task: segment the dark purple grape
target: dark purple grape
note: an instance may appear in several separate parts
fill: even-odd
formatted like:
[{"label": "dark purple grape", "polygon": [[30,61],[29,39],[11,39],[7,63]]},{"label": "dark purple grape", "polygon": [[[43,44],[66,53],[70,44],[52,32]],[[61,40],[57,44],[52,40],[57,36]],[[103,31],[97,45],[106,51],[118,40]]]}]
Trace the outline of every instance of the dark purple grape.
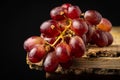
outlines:
[{"label": "dark purple grape", "polygon": [[81,36],[86,33],[87,33],[88,29],[88,26],[84,20],[79,18],[80,19],[73,19],[72,22],[71,30],[75,32],[76,35]]},{"label": "dark purple grape", "polygon": [[79,18],[80,18],[81,13],[82,13],[79,7],[77,6],[70,6],[69,8],[68,6],[68,11],[67,16],[72,19]]},{"label": "dark purple grape", "polygon": [[108,42],[108,40],[107,36],[106,36],[104,31],[100,30],[97,30],[93,33],[92,38],[92,39],[94,42],[98,47],[102,47],[107,46]]},{"label": "dark purple grape", "polygon": [[52,19],[60,21],[61,20],[65,19],[64,15],[63,17],[64,11],[65,10],[61,7],[57,7],[53,8],[50,12],[50,15]]},{"label": "dark purple grape", "polygon": [[101,22],[102,16],[98,11],[94,10],[87,10],[84,15],[85,20],[92,24],[92,25],[96,25],[99,24],[100,20]]},{"label": "dark purple grape", "polygon": [[77,58],[78,58],[82,57],[85,52],[86,48],[85,49],[85,45],[82,39],[80,38],[82,37],[77,36],[73,36],[70,40],[69,45],[70,45],[72,52],[71,50],[71,54]]},{"label": "dark purple grape", "polygon": [[28,54],[28,60],[33,63],[36,63],[41,61],[45,55],[46,53],[45,49],[43,45],[38,44],[36,45],[32,48]]},{"label": "dark purple grape", "polygon": [[44,61],[43,67],[44,65],[44,70],[47,72],[55,72],[55,71],[57,68],[59,64],[58,59],[54,51],[53,52],[49,52],[46,57]]},{"label": "dark purple grape", "polygon": [[66,43],[64,42],[62,42],[58,44],[55,49],[56,56],[58,57],[60,63],[64,63],[70,60],[71,58],[71,50],[70,46]]},{"label": "dark purple grape", "polygon": [[55,37],[59,35],[60,34],[59,31],[58,23],[54,20],[50,20],[43,22],[40,27],[40,31],[44,36],[49,37]]},{"label": "dark purple grape", "polygon": [[111,33],[109,32],[105,32],[106,35],[108,39],[108,43],[107,46],[111,45],[113,42],[113,37]]}]

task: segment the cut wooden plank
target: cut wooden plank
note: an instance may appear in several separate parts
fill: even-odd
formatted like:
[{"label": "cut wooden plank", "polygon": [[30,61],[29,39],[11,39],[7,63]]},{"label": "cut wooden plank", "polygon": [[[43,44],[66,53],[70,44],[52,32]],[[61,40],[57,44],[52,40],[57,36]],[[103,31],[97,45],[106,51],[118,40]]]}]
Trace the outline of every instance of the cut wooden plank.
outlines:
[{"label": "cut wooden plank", "polygon": [[[89,46],[88,49],[83,57],[78,59],[74,59],[74,63],[73,64],[69,69],[65,70],[64,70],[60,67],[59,66],[55,73],[46,73],[46,78],[48,78],[48,79],[52,77],[54,77],[54,80],[57,80],[62,76],[67,74],[69,77],[72,74],[76,75],[80,75],[84,73],[92,74],[109,75],[120,75],[120,27],[113,27],[111,32],[109,32],[113,35],[114,41],[111,46],[105,47],[100,48],[100,47],[93,46]],[[30,68],[33,69],[41,70],[42,68],[41,64],[43,63],[39,62],[41,63],[34,63],[36,64],[30,63],[27,59],[27,64],[29,64]],[[55,78],[56,76],[56,79]]]},{"label": "cut wooden plank", "polygon": [[72,67],[70,68],[74,69],[78,69],[76,68],[82,69],[87,68],[85,69],[90,68],[97,68],[110,69],[116,69],[120,70],[120,57],[106,57],[92,58],[83,58],[85,57],[79,59],[75,59]]},{"label": "cut wooden plank", "polygon": [[120,27],[113,27],[111,32],[109,32],[113,35],[114,41],[111,46],[107,47],[103,47],[101,48],[94,46],[89,46],[88,51],[86,51],[86,53],[83,57],[79,59],[75,59],[73,65],[70,67],[71,68],[65,71],[61,69],[63,68],[59,67],[56,72],[51,74],[52,73],[46,73],[46,77],[49,78],[53,78],[51,77],[55,78],[56,76],[56,80],[60,78],[62,76],[64,75],[62,74],[68,74],[65,76],[68,77],[67,75],[69,75],[70,77],[71,74],[75,76],[76,75],[81,75],[85,73],[88,74],[93,74],[108,75],[120,75]]}]

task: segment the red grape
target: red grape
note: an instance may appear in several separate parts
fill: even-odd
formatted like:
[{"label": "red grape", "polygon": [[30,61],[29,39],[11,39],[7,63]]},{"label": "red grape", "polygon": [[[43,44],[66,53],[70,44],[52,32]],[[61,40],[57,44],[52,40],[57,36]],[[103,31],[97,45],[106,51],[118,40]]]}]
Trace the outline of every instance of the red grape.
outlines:
[{"label": "red grape", "polygon": [[64,63],[70,60],[71,58],[71,50],[70,46],[66,43],[64,42],[62,42],[58,44],[55,49],[56,56],[58,57],[60,63]]},{"label": "red grape", "polygon": [[28,52],[37,44],[41,44],[41,45],[45,43],[44,39],[38,36],[32,36],[30,37],[24,41],[24,45],[23,45],[25,50]]},{"label": "red grape", "polygon": [[102,18],[100,22],[97,26],[97,28],[101,29],[101,30],[109,32],[110,30],[111,32],[112,26],[112,25],[110,21],[106,18]]},{"label": "red grape", "polygon": [[54,51],[53,52],[49,52],[46,57],[43,64],[44,68],[45,71],[48,72],[53,72],[57,69],[58,65],[59,64],[58,59]]},{"label": "red grape", "polygon": [[84,20],[79,18],[80,19],[73,19],[72,22],[71,30],[73,30],[76,34],[77,35],[81,36],[86,33],[87,33],[88,29],[88,27],[85,21]]},{"label": "red grape", "polygon": [[113,37],[111,33],[107,32],[105,32],[106,35],[108,39],[108,43],[107,46],[111,45],[113,42]]},{"label": "red grape", "polygon": [[78,36],[73,36],[70,40],[69,44],[71,48],[72,52],[71,50],[72,53],[71,54],[77,58],[82,57],[85,52],[86,48],[85,49],[85,45],[82,39]]},{"label": "red grape", "polygon": [[50,15],[52,19],[60,21],[58,20],[62,20],[66,18],[63,16],[64,12],[64,11],[62,7],[56,7],[54,8],[50,11]]},{"label": "red grape", "polygon": [[88,25],[88,30],[86,34],[85,33],[86,37],[86,41],[88,44],[91,40],[91,36],[92,37],[94,31],[94,27],[89,23],[87,23]]},{"label": "red grape", "polygon": [[106,46],[108,44],[108,40],[107,36],[106,36],[104,31],[100,30],[96,30],[92,36],[92,40],[94,41],[97,46],[102,47]]},{"label": "red grape", "polygon": [[40,27],[40,32],[46,36],[47,37],[55,37],[59,35],[59,31],[57,30],[59,30],[58,23],[54,20],[49,20],[44,22],[43,22]]},{"label": "red grape", "polygon": [[102,17],[102,16],[98,11],[94,10],[87,10],[84,15],[85,20],[91,23],[92,25],[96,25],[101,21]]},{"label": "red grape", "polygon": [[32,48],[28,54],[28,57],[29,61],[33,62],[31,63],[36,63],[40,61],[41,61],[41,60],[44,56],[46,54],[45,47],[44,49],[43,45],[38,44],[36,45]]},{"label": "red grape", "polygon": [[82,12],[81,11],[79,7],[77,6],[70,6],[69,8],[68,6],[68,11],[67,16],[72,19],[79,18]]}]

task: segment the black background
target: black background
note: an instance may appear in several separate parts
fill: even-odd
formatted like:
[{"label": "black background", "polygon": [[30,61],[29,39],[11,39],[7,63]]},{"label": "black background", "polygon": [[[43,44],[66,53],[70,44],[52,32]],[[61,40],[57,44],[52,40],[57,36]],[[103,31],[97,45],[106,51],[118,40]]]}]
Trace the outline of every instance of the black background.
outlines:
[{"label": "black background", "polygon": [[[1,76],[6,79],[19,80],[45,80],[44,71],[42,71],[30,70],[27,64],[26,63],[26,53],[24,49],[23,48],[23,44],[24,40],[33,35],[38,35],[40,34],[39,29],[40,24],[44,21],[50,19],[50,17],[49,13],[51,9],[64,3],[70,3],[74,5],[78,5],[82,11],[83,12],[84,12],[89,9],[94,9],[98,11],[102,14],[102,16],[107,18],[112,22],[113,26],[120,26],[120,14],[119,10],[120,10],[118,2],[115,0],[44,0],[40,0],[36,2],[34,1],[22,1],[15,0],[17,1],[4,1],[0,3],[1,5],[1,11],[0,9],[1,17],[1,29],[0,29],[2,33],[1,34],[1,43],[2,46],[0,55],[1,59],[1,67],[2,65],[1,71],[0,71],[2,75]],[[94,78],[98,79],[98,77],[96,76],[92,77],[88,76],[90,77],[86,78],[85,79],[91,79],[89,78],[96,79]],[[112,79],[111,75],[110,77],[106,77],[110,80]],[[100,78],[104,80],[105,80],[104,76],[103,78],[99,77]],[[84,80],[84,78],[84,77],[88,77],[84,75],[83,79]]]}]

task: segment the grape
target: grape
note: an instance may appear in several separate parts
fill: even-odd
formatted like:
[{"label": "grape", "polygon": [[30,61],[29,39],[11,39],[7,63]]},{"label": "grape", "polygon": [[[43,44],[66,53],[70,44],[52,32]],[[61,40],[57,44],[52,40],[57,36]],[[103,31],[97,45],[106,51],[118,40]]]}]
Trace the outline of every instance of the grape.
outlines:
[{"label": "grape", "polygon": [[102,47],[106,46],[108,44],[108,40],[107,36],[106,36],[104,31],[100,30],[96,30],[92,36],[92,38],[94,42],[97,46]]},{"label": "grape", "polygon": [[43,45],[45,43],[44,39],[38,36],[33,36],[29,37],[29,38],[25,40],[23,45],[25,50],[28,52],[37,44],[39,44]]},{"label": "grape", "polygon": [[70,60],[71,58],[71,50],[70,46],[66,43],[64,42],[62,42],[58,44],[55,49],[56,56],[58,57],[60,63],[64,63]]},{"label": "grape", "polygon": [[58,59],[55,53],[55,51],[51,52],[49,52],[46,57],[43,64],[44,68],[45,71],[48,72],[53,72],[57,69],[58,65],[59,64]]},{"label": "grape", "polygon": [[72,19],[79,18],[82,12],[81,11],[79,7],[77,6],[70,6],[69,8],[68,6],[68,11],[67,16]]},{"label": "grape", "polygon": [[102,16],[98,11],[94,10],[87,10],[84,15],[85,20],[92,24],[92,25],[96,25],[101,21],[102,17]]},{"label": "grape", "polygon": [[64,11],[62,7],[56,7],[54,8],[50,11],[50,15],[52,19],[60,21],[58,20],[62,20],[66,18],[63,16],[64,12]]},{"label": "grape", "polygon": [[59,35],[59,28],[57,22],[54,20],[49,20],[44,22],[43,22],[40,27],[40,32],[46,36],[47,37],[55,37]]},{"label": "grape", "polygon": [[107,46],[111,45],[113,42],[113,37],[111,33],[107,32],[105,32],[106,35],[108,39],[108,43]]},{"label": "grape", "polygon": [[72,52],[71,50],[71,54],[77,58],[82,57],[85,52],[86,48],[85,49],[85,45],[82,39],[78,36],[73,36],[70,40],[69,44],[71,48]]},{"label": "grape", "polygon": [[106,18],[102,18],[100,22],[97,26],[97,28],[101,29],[101,30],[109,32],[110,30],[111,32],[112,26],[112,25],[110,21]]},{"label": "grape", "polygon": [[44,56],[46,54],[45,47],[44,49],[43,45],[38,44],[36,45],[32,48],[28,54],[28,57],[29,61],[33,62],[31,63],[36,63],[40,61],[41,61],[41,60]]},{"label": "grape", "polygon": [[88,44],[91,40],[91,36],[92,37],[94,31],[94,27],[89,23],[87,23],[88,27],[88,30],[86,34],[85,33],[86,37],[86,41]]},{"label": "grape", "polygon": [[88,29],[88,27],[85,21],[84,20],[79,18],[80,19],[73,19],[72,22],[71,30],[73,30],[76,34],[77,35],[81,36],[86,33],[87,33]]},{"label": "grape", "polygon": [[71,6],[73,6],[69,3],[65,3],[64,5],[63,3],[61,7],[65,9],[67,9]]}]

